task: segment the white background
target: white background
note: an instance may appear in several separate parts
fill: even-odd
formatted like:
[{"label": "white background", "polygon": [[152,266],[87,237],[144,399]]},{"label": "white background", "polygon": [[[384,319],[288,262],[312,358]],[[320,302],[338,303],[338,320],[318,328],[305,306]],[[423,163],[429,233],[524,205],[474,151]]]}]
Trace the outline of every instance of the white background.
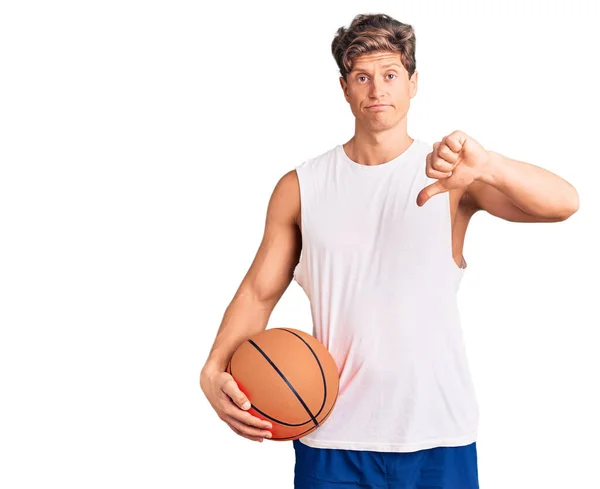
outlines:
[{"label": "white background", "polygon": [[[225,309],[254,257],[262,236],[267,202],[278,179],[298,164],[352,137],[355,121],[342,94],[330,45],[336,30],[359,13],[386,13],[416,28],[419,89],[409,112],[409,135],[432,143],[459,128],[487,148],[555,172],[578,188],[580,212],[561,223],[510,223],[481,212],[472,219],[463,251],[468,265],[459,294],[465,340],[481,411],[478,447],[480,482],[483,489],[600,487],[597,465],[600,453],[599,348],[599,100],[597,5],[593,1],[351,2],[221,2],[204,7],[197,1],[3,2],[0,11],[0,488],[292,488],[294,456],[292,442],[253,442],[235,435],[213,412],[197,381]],[[268,327],[286,326],[311,331],[309,304],[299,285],[292,283],[272,314]]]}]

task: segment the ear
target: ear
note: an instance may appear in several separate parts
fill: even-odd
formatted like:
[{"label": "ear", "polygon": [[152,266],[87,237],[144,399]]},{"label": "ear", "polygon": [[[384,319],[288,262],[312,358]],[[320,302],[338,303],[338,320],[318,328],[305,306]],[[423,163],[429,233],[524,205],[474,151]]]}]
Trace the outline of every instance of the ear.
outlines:
[{"label": "ear", "polygon": [[418,88],[418,71],[415,71],[409,81],[410,87],[410,98],[412,98],[417,94]]},{"label": "ear", "polygon": [[343,77],[340,76],[339,79],[341,87],[343,91],[344,96],[347,102],[349,102],[349,97],[347,91],[347,84]]}]

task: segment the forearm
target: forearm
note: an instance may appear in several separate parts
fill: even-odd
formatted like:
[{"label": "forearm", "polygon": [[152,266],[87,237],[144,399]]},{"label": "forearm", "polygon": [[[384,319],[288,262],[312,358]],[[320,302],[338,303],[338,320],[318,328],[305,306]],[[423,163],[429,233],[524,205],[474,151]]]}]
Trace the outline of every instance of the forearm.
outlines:
[{"label": "forearm", "polygon": [[263,331],[266,327],[273,308],[269,303],[258,300],[249,292],[240,292],[234,298],[225,312],[214,342],[202,371],[224,371],[231,357],[240,344],[253,335]]},{"label": "forearm", "polygon": [[542,217],[558,217],[572,214],[579,208],[579,198],[576,189],[569,183],[554,173],[526,162],[511,159],[493,151],[489,151],[490,157],[478,179],[494,187],[512,200],[514,204],[529,214]]}]

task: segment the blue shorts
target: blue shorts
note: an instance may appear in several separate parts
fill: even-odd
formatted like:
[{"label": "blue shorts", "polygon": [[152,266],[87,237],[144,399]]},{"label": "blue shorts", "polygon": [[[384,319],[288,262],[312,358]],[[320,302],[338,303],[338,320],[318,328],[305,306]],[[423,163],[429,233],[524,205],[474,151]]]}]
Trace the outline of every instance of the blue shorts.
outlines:
[{"label": "blue shorts", "polygon": [[361,450],[329,449],[310,447],[297,440],[293,440],[295,454],[294,489],[349,489],[353,488],[370,489],[479,489],[476,442],[468,445],[455,447],[437,447],[411,452],[381,452]]}]

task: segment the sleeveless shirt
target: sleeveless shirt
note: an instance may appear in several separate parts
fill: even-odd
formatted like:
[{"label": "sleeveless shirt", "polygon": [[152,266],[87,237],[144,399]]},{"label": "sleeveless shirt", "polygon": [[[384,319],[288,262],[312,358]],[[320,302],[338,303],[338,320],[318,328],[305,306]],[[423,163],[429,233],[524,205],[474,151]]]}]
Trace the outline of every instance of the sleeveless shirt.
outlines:
[{"label": "sleeveless shirt", "polygon": [[299,441],[311,447],[398,452],[408,452],[440,446],[462,446],[476,441],[479,412],[464,345],[456,294],[464,271],[452,258],[452,234],[449,191],[433,196],[420,208],[416,203],[417,193],[436,180],[426,175],[426,156],[434,146],[415,138],[408,149],[390,161],[372,166],[359,164],[349,158],[341,144],[295,167],[299,182],[301,206],[302,252],[292,275],[310,300],[312,333],[329,351],[337,364],[340,382],[337,401],[326,421]]}]

